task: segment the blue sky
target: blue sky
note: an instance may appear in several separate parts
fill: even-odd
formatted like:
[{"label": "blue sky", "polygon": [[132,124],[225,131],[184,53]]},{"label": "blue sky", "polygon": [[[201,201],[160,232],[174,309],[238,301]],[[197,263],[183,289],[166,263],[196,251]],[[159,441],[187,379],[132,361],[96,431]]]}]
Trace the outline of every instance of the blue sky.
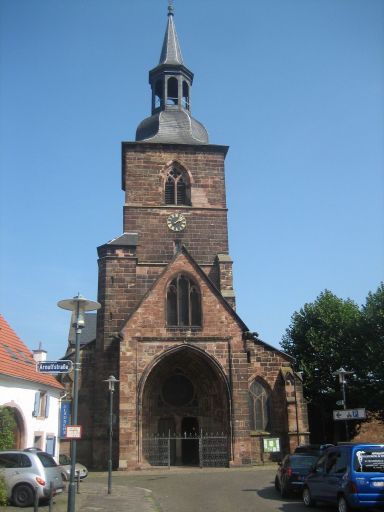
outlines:
[{"label": "blue sky", "polygon": [[[293,313],[326,288],[361,305],[369,291],[376,289],[383,277],[384,255],[383,221],[384,217],[384,2],[380,0],[245,0],[235,3],[229,0],[175,0],[175,21],[185,63],[194,73],[191,113],[208,128],[211,143],[231,146],[226,161],[226,181],[229,212],[230,253],[234,261],[234,277],[238,312],[246,324],[270,345],[278,346]],[[70,314],[56,307],[57,300],[73,297],[78,291],[90,299],[97,299],[97,247],[122,233],[121,141],[134,140],[136,127],[150,112],[149,70],[158,63],[166,24],[167,0],[0,0],[0,150],[1,188],[0,311],[31,350],[41,341],[51,360],[65,353]]]}]

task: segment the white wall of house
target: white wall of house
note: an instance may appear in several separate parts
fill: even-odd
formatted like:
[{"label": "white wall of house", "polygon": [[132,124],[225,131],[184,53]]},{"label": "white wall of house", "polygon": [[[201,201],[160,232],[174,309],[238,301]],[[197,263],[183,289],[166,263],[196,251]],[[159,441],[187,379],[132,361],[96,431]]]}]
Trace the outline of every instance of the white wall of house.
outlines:
[{"label": "white wall of house", "polygon": [[[0,375],[0,406],[8,406],[16,409],[18,418],[21,423],[21,436],[20,449],[34,446],[47,451],[47,443],[50,452],[58,459],[59,449],[59,426],[60,396],[64,391],[46,385],[4,375]],[[46,407],[47,402],[50,404]]]}]

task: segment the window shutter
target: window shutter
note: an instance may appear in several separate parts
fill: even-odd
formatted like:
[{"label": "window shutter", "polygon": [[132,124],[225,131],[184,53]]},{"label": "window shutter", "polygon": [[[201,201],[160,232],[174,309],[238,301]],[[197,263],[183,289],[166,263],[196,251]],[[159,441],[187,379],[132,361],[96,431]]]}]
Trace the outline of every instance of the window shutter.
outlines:
[{"label": "window shutter", "polygon": [[49,415],[50,399],[50,397],[47,393],[46,397],[45,410],[45,417],[47,418]]},{"label": "window shutter", "polygon": [[32,414],[32,416],[36,417],[39,415],[40,401],[40,393],[38,390],[35,394],[34,404],[34,408]]}]

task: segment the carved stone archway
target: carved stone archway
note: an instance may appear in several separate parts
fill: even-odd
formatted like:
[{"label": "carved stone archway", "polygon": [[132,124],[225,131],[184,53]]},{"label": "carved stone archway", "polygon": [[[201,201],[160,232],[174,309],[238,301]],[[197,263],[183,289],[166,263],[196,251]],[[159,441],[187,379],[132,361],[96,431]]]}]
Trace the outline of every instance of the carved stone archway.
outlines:
[{"label": "carved stone archway", "polygon": [[[223,372],[215,360],[203,351],[195,347],[184,345],[168,351],[158,358],[147,374],[142,386],[140,414],[140,429],[142,439],[147,439],[151,436],[166,436],[170,434],[175,436],[175,441],[171,447],[171,465],[194,465],[198,463],[198,443],[193,443],[193,438],[199,436],[201,432],[226,434],[230,441],[230,402],[227,381]],[[144,448],[142,454],[142,462],[150,463]]]}]

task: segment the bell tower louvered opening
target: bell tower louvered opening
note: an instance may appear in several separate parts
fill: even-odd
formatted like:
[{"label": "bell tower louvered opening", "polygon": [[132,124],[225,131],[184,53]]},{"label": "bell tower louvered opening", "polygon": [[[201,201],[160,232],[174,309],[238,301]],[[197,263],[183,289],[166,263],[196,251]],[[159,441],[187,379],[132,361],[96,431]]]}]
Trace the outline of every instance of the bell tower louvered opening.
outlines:
[{"label": "bell tower louvered opening", "polygon": [[189,181],[186,174],[180,170],[175,168],[171,168],[168,173],[165,182],[165,204],[174,205],[190,205],[191,203],[189,195],[190,190]]}]

